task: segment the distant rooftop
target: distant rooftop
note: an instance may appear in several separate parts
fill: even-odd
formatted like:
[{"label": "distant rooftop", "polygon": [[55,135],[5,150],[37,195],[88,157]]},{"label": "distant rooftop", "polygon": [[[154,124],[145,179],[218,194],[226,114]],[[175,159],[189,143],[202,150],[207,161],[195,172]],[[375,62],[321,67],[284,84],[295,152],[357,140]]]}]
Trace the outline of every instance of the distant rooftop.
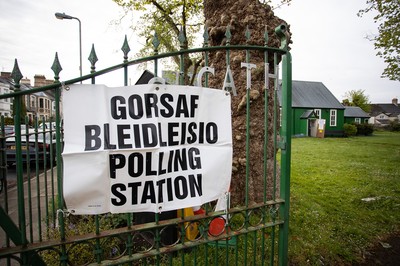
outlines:
[{"label": "distant rooftop", "polygon": [[400,106],[392,103],[390,104],[371,104],[371,116],[376,116],[382,113],[383,113],[389,116],[390,117],[395,117],[399,115],[400,113]]},{"label": "distant rooftop", "polygon": [[350,117],[365,118],[369,118],[370,116],[364,111],[359,107],[355,106],[345,106],[344,117]]},{"label": "distant rooftop", "polygon": [[[292,80],[292,107],[305,108],[310,108],[314,109],[319,108],[340,109],[344,109],[343,105],[339,102],[336,98],[322,82],[306,81],[300,81]],[[281,100],[281,93],[278,94],[279,100]],[[278,91],[281,92],[281,90]]]}]

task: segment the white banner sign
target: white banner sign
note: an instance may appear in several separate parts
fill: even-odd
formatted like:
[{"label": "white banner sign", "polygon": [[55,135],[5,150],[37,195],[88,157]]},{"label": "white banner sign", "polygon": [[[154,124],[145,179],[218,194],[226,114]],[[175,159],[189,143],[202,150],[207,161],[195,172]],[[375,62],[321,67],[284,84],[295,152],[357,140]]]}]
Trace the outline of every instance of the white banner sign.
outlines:
[{"label": "white banner sign", "polygon": [[64,137],[65,145],[63,154],[64,174],[64,196],[68,209],[74,214],[91,214],[131,212],[161,212],[195,206],[217,199],[229,189],[230,184],[232,161],[231,112],[229,94],[221,90],[197,87],[152,84],[110,88],[103,85],[74,85],[63,92]]}]

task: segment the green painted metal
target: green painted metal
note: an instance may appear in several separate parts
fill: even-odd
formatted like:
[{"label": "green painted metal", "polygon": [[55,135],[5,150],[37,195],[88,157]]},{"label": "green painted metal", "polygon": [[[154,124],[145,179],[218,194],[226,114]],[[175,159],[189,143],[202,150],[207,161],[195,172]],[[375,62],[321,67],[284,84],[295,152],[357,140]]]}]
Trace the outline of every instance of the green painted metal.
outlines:
[{"label": "green painted metal", "polygon": [[[154,55],[158,55],[158,50],[160,43],[160,42],[156,31],[154,34],[154,36],[152,42],[154,49]],[[158,61],[156,58],[154,61],[154,76],[157,77],[158,75]]]},{"label": "green painted metal", "polygon": [[[231,45],[232,34],[228,25],[225,32],[226,42],[224,46],[209,46],[209,37],[207,27],[203,35],[204,43],[202,48],[187,49],[183,31],[179,36],[181,50],[166,54],[159,54],[160,40],[156,33],[153,39],[154,55],[129,61],[128,56],[130,50],[126,36],[122,47],[123,63],[104,69],[96,71],[95,66],[97,59],[93,44],[89,60],[91,64],[90,73],[81,77],[61,82],[59,75],[62,69],[56,53],[52,68],[55,75],[55,83],[28,90],[21,90],[20,81],[22,77],[16,60],[13,73],[15,92],[5,95],[0,95],[0,99],[13,98],[16,110],[15,121],[17,160],[17,181],[18,215],[15,226],[8,207],[10,202],[9,191],[5,187],[4,202],[0,207],[0,223],[6,235],[5,241],[0,244],[6,248],[0,248],[0,265],[5,258],[9,262],[19,256],[16,261],[23,265],[35,265],[32,259],[36,258],[45,261],[52,259],[61,265],[76,265],[75,257],[76,252],[89,260],[78,264],[97,265],[183,265],[189,264],[200,265],[288,265],[288,234],[290,188],[290,161],[292,113],[291,106],[291,60],[284,26],[277,27],[276,33],[281,39],[281,48],[268,47],[268,33],[265,29],[263,46],[250,45],[251,36],[249,28],[245,31],[246,45]],[[264,142],[273,141],[275,150],[280,148],[280,183],[276,181],[277,165],[273,164],[273,183],[267,181],[268,166],[267,159],[269,151],[266,144],[263,149],[264,157],[263,165],[264,193],[264,202],[250,203],[246,197],[244,206],[229,207],[227,214],[223,211],[213,211],[212,206],[208,204],[204,206],[206,214],[162,220],[159,214],[154,214],[154,222],[135,224],[131,213],[111,217],[127,222],[124,226],[116,228],[104,228],[111,215],[98,215],[84,218],[87,224],[93,224],[92,231],[71,236],[71,219],[65,211],[63,196],[63,169],[61,152],[63,148],[63,133],[61,107],[61,91],[69,89],[69,85],[89,80],[95,85],[96,77],[107,74],[120,69],[124,69],[123,85],[128,85],[128,68],[147,62],[154,63],[154,75],[158,75],[160,59],[178,57],[180,61],[179,70],[179,84],[186,84],[187,69],[185,63],[189,55],[197,53],[203,55],[205,66],[209,66],[209,54],[220,51],[225,52],[227,67],[231,62],[231,53],[238,50],[246,53],[246,63],[251,63],[250,52],[258,51],[264,54],[265,75],[264,108]],[[44,120],[34,119],[33,139],[23,132],[24,124],[33,123],[21,116],[24,97],[46,91],[54,93],[55,113],[53,119],[56,127],[48,129],[38,124]],[[23,157],[22,140],[33,142],[37,148],[39,136],[45,131],[50,134],[55,134],[55,149],[52,140],[48,143],[50,154],[54,154],[55,160],[39,164],[37,154],[28,158],[29,169],[24,169],[22,162]],[[250,86],[246,90],[246,179],[246,195],[249,194],[250,162],[252,157],[250,146],[251,115],[250,108]],[[221,215],[228,215],[224,233],[216,236],[208,234],[210,222]],[[278,61],[282,57],[282,120],[280,129],[276,91],[280,85],[277,78],[279,74]],[[194,240],[187,240],[186,235],[186,227],[191,223],[196,223],[201,234]],[[176,228],[178,233],[171,244],[165,244],[165,232],[168,227]],[[269,120],[268,102],[274,102],[273,121]],[[5,158],[4,140],[7,136],[0,135],[2,158]],[[267,134],[272,122],[274,131],[272,136]],[[208,87],[208,72],[204,78],[204,85]],[[267,194],[267,187],[272,187],[272,195]],[[1,167],[6,165],[6,161],[0,160]],[[46,169],[43,173],[39,170],[40,166]],[[274,193],[279,185],[280,193]],[[0,173],[7,175],[2,167]],[[276,140],[280,133],[280,142]],[[41,188],[42,183],[49,184]],[[111,249],[107,243],[113,243]],[[274,161],[279,161],[275,154]],[[272,57],[274,62],[268,62]]]},{"label": "green painted metal", "polygon": [[[123,51],[124,55],[124,61],[123,59],[124,64],[128,63],[128,53],[130,52],[130,48],[127,40],[127,36],[125,35],[124,41],[121,50]],[[128,84],[128,65],[124,66],[124,86],[127,86]]]},{"label": "green painted metal", "polygon": [[58,58],[58,54],[56,51],[54,62],[53,60],[53,64],[51,68],[53,71],[55,75],[55,79],[57,80],[59,76],[59,74],[62,70],[62,68]]},{"label": "green painted metal", "polygon": [[[268,94],[270,90],[269,85],[269,63],[268,59],[269,53],[266,49],[264,52],[264,63],[265,67],[264,74],[265,81],[264,86],[264,97],[265,101],[264,108],[264,143],[268,143],[269,138],[268,129],[268,112],[269,114],[268,105],[268,98],[269,100]],[[268,145],[264,145],[263,150],[264,155],[263,174],[264,186],[268,187],[267,186],[268,164]],[[266,233],[266,229],[263,227],[262,232],[261,243],[262,247],[261,251],[263,255],[266,251],[265,250],[266,236],[265,238]],[[268,34],[267,27],[265,27],[264,38],[264,46],[268,48]],[[267,193],[265,189],[264,191],[263,199],[265,203],[267,200]],[[261,265],[265,265],[265,258],[266,257],[262,256]],[[266,215],[263,215],[263,223],[267,222],[266,221]]]},{"label": "green painted metal", "polygon": [[[208,47],[209,43],[209,37],[208,30],[207,26],[204,27],[203,40],[203,47]],[[205,65],[208,66],[209,64],[209,55],[208,51],[205,51],[204,54]],[[205,81],[204,83],[205,87],[208,87],[208,74],[206,71],[205,77]]]},{"label": "green painted metal", "polygon": [[[246,229],[248,229],[249,223],[248,209],[249,205],[249,188],[250,166],[250,111],[250,87],[246,87],[246,146],[245,150],[246,158],[245,185],[245,209],[246,207],[245,214],[245,220],[244,225]],[[244,265],[247,265],[248,253],[248,234],[244,234]],[[250,63],[250,51],[246,48],[246,63]],[[247,43],[250,39],[250,32],[248,26],[245,33]]]},{"label": "green painted metal", "polygon": [[[18,213],[20,218],[19,221],[19,227],[21,231],[20,239],[22,244],[26,244],[26,236],[25,213],[24,192],[23,181],[23,177],[22,168],[18,166],[17,170],[18,202]],[[22,161],[21,144],[21,110],[22,100],[21,96],[16,96],[14,100],[15,110],[16,114],[14,118],[15,123],[16,155],[16,161]],[[18,91],[20,90],[20,80],[22,79],[22,75],[19,69],[17,59],[15,59],[14,67],[12,73],[12,77],[15,83],[15,90]]]},{"label": "green painted metal", "polygon": [[98,60],[98,58],[96,54],[94,44],[92,44],[92,46],[90,54],[88,58],[88,59],[91,64],[91,71],[89,72],[94,73],[95,71],[95,65]]},{"label": "green painted metal", "polygon": [[[21,241],[21,232],[20,230],[9,217],[4,209],[0,206],[0,227],[7,229],[9,234],[8,234],[13,242],[18,245],[25,245],[23,244],[29,241],[26,239]],[[31,257],[31,265],[45,266],[46,265],[43,261],[41,257],[37,255],[34,251],[29,251],[27,255],[29,257]]]},{"label": "green painted metal", "polygon": [[[290,171],[291,149],[291,109],[290,105],[284,105],[282,108],[282,115],[283,119],[282,128],[282,140],[285,144],[285,149],[280,150],[282,154],[281,167],[282,174],[281,183],[281,187],[285,188],[287,189],[281,190],[280,197],[285,200],[284,205],[281,205],[280,212],[283,219],[288,222],[281,225],[279,247],[281,256],[280,260],[282,265],[288,265],[288,255],[287,257],[289,243],[288,236],[289,213],[290,193]],[[291,89],[291,56],[289,52],[283,56],[283,78],[288,81],[284,84],[282,89],[283,93],[283,102],[288,102],[289,104],[292,100]]]}]

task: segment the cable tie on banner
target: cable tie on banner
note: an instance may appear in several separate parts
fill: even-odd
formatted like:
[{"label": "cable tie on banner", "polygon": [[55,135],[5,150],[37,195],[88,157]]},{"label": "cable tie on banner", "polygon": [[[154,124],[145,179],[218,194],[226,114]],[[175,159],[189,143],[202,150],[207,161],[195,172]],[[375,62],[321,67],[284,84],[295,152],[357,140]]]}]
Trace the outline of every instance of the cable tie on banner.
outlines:
[{"label": "cable tie on banner", "polygon": [[61,86],[63,90],[69,91],[70,90],[69,86],[65,86],[65,82],[63,81],[61,81]]},{"label": "cable tie on banner", "polygon": [[67,210],[58,209],[56,213],[57,214],[56,223],[55,227],[58,228],[59,226],[59,214],[62,213],[63,215],[63,217],[67,217],[69,216],[71,212]]}]

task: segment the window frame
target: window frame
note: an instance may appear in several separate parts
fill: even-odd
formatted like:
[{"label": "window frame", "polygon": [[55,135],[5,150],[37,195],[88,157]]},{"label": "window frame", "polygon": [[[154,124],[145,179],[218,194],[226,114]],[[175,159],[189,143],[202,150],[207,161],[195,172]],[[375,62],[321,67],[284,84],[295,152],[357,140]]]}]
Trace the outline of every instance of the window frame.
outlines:
[{"label": "window frame", "polygon": [[322,114],[321,109],[314,109],[314,112],[318,119],[321,119],[322,118],[321,115]]},{"label": "window frame", "polygon": [[330,112],[330,126],[333,127],[337,126],[337,109],[331,109]]}]

